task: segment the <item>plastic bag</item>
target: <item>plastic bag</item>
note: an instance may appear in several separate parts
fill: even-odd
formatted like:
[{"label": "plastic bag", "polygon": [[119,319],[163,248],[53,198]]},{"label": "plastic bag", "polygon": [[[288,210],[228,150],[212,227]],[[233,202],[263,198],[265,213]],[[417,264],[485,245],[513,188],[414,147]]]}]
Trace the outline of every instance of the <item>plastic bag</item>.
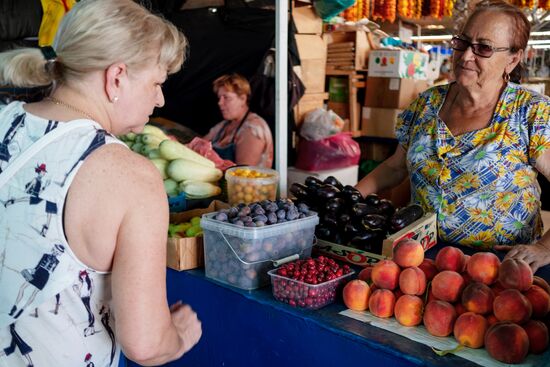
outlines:
[{"label": "plastic bag", "polygon": [[332,110],[326,111],[320,107],[309,112],[305,116],[304,121],[300,130],[300,135],[305,139],[314,141],[323,139],[334,134],[341,132],[345,122],[335,113]]},{"label": "plastic bag", "polygon": [[298,142],[297,153],[296,168],[309,171],[326,170],[331,169],[342,168],[358,164],[361,153],[360,148],[358,143],[352,139],[351,134],[345,132],[336,134],[321,140],[313,141],[302,139]]},{"label": "plastic bag", "polygon": [[355,0],[318,0],[314,2],[314,6],[317,13],[324,21],[329,21],[333,17],[355,4]]},{"label": "plastic bag", "polygon": [[204,139],[199,137],[195,137],[192,141],[185,145],[197,153],[214,162],[215,166],[220,170],[225,171],[226,169],[236,165],[233,161],[221,159],[218,154],[214,150],[210,141]]}]

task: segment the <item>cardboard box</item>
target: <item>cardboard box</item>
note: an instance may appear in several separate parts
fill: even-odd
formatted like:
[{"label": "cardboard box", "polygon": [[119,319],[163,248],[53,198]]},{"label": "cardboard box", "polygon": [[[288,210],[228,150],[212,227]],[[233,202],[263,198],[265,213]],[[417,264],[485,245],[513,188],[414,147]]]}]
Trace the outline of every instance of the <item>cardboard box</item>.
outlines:
[{"label": "cardboard box", "polygon": [[326,45],[321,37],[321,36],[313,34],[296,34],[295,37],[300,58],[301,65],[295,66],[294,70],[306,87],[306,93],[321,93],[325,91],[326,62],[327,56]]},{"label": "cardboard box", "polygon": [[358,249],[322,240],[318,240],[314,250],[316,253],[326,255],[334,258],[338,260],[348,262],[355,265],[364,266],[377,262],[383,259],[391,259],[394,246],[401,240],[405,238],[411,238],[419,241],[422,245],[425,251],[437,244],[437,234],[436,213],[428,213],[421,218],[410,225],[390,236],[383,241],[382,250],[382,254],[376,254]]},{"label": "cardboard box", "polygon": [[302,123],[304,118],[307,113],[317,108],[324,108],[324,101],[328,99],[328,93],[305,93],[302,97],[298,103],[294,108],[295,120],[298,126]]},{"label": "cardboard box", "polygon": [[359,70],[366,69],[370,48],[365,30],[356,30],[354,31],[341,31],[327,32],[323,34],[323,38],[327,46],[327,57],[330,61],[330,63],[327,62],[327,67],[338,69]]},{"label": "cardboard box", "polygon": [[398,109],[363,107],[362,112],[362,118],[361,125],[362,135],[367,136],[390,138],[395,138],[395,127],[398,115],[404,110]]},{"label": "cardboard box", "polygon": [[[202,235],[197,237],[179,238],[168,238],[167,245],[167,266],[176,270],[185,270],[192,269],[204,266],[204,260],[203,239]],[[170,215],[170,223],[178,224],[189,221],[192,218],[197,216],[199,217],[206,213],[217,211],[224,208],[229,208],[229,204],[220,201],[214,200],[207,208],[191,210]]]},{"label": "cardboard box", "polygon": [[312,5],[307,6],[303,6],[295,7],[292,10],[292,15],[298,34],[314,34],[321,35],[323,28],[323,23],[321,18],[317,14],[314,9]]},{"label": "cardboard box", "polygon": [[304,183],[306,178],[309,176],[314,176],[322,180],[323,180],[330,176],[334,176],[336,178],[344,185],[349,185],[354,186],[358,181],[358,164],[353,166],[329,170],[315,171],[307,171],[298,169],[294,167],[288,167],[287,173],[288,183],[289,188],[293,183]]},{"label": "cardboard box", "polygon": [[429,85],[427,81],[423,80],[397,78],[369,77],[367,79],[364,106],[368,107],[385,108],[394,108],[403,109],[408,107],[418,96],[422,92],[428,89]]},{"label": "cardboard box", "polygon": [[418,79],[424,80],[427,79],[427,70],[429,59],[429,55],[424,53],[414,51],[404,50],[378,49],[380,50],[372,50],[369,55],[368,70],[370,77],[405,78]]}]

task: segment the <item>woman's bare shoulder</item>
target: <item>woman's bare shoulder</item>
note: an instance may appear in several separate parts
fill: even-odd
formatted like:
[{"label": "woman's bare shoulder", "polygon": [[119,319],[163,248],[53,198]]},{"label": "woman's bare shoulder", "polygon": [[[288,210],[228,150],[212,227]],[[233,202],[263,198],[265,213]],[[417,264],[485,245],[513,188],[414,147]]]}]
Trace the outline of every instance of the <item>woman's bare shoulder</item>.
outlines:
[{"label": "woman's bare shoulder", "polygon": [[97,149],[84,163],[79,173],[80,178],[78,182],[87,182],[97,188],[110,188],[111,193],[124,196],[131,195],[146,195],[152,192],[156,192],[163,187],[162,182],[162,178],[156,167],[146,158],[128,149],[124,146],[119,144],[109,144]]}]

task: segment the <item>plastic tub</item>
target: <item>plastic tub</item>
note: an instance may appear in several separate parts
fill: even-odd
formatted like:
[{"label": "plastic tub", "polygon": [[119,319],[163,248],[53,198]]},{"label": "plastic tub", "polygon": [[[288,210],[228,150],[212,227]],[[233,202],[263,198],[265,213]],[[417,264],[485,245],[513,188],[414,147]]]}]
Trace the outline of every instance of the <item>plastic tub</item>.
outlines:
[{"label": "plastic tub", "polygon": [[246,290],[252,290],[269,284],[269,277],[267,273],[270,269],[288,261],[310,256],[314,238],[314,231],[319,219],[316,213],[307,217],[283,223],[270,225],[262,227],[243,227],[213,219],[218,212],[202,215],[201,224],[204,240],[205,274],[208,278]]},{"label": "plastic tub", "polygon": [[247,204],[264,200],[275,200],[276,196],[279,177],[278,172],[271,169],[249,166],[242,166],[228,169],[225,174],[225,178],[227,182],[228,203],[232,205],[240,203],[245,203]]},{"label": "plastic tub", "polygon": [[298,307],[315,310],[334,302],[338,293],[341,288],[350,278],[355,272],[353,271],[331,280],[320,284],[310,284],[289,278],[281,276],[277,274],[277,269],[273,269],[267,273],[271,278],[273,296],[279,301]]}]

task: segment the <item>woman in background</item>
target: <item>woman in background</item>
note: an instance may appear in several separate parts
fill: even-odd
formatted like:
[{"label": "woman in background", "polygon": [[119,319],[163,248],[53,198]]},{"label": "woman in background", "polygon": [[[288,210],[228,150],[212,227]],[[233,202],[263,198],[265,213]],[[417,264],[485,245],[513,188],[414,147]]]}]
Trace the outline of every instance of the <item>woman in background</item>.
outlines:
[{"label": "woman in background", "polygon": [[220,157],[234,162],[238,165],[247,165],[271,168],[273,161],[273,142],[271,132],[266,122],[259,116],[249,110],[249,102],[251,91],[248,81],[239,74],[231,74],[220,77],[213,82],[213,88],[218,97],[218,104],[224,120],[213,127],[204,138],[212,143],[213,148]]}]

